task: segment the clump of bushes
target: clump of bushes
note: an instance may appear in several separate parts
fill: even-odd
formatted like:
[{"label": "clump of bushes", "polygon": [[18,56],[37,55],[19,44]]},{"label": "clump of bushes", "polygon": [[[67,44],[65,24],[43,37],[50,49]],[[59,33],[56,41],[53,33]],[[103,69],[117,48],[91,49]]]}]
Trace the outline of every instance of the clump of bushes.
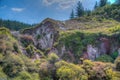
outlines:
[{"label": "clump of bushes", "polygon": [[24,47],[26,47],[31,44],[34,44],[34,41],[32,36],[26,35],[22,35],[20,38],[20,40]]},{"label": "clump of bushes", "polygon": [[52,53],[48,54],[48,61],[52,64],[53,64],[59,60],[59,58],[55,53]]},{"label": "clump of bushes", "polygon": [[108,30],[111,32],[120,32],[120,26],[118,24],[117,26],[109,28]]},{"label": "clump of bushes", "polygon": [[102,55],[96,59],[96,61],[107,62],[113,62],[114,60],[111,56],[104,54],[106,55]]},{"label": "clump of bushes", "polygon": [[109,19],[108,18],[110,19],[111,18],[118,20],[119,20],[120,15],[119,14],[120,6],[114,4],[112,5],[107,5],[103,7],[98,8],[94,11],[92,13],[93,16],[97,15],[101,17]]},{"label": "clump of bushes", "polygon": [[29,45],[26,49],[26,51],[29,57],[33,57],[35,53],[34,48],[34,46],[33,45]]},{"label": "clump of bushes", "polygon": [[88,78],[87,73],[86,75],[85,71],[81,66],[72,64],[73,63],[68,63],[64,61],[61,61],[56,63],[57,71],[57,77],[58,75],[59,79],[66,80],[81,80],[79,79],[83,80],[87,80]]},{"label": "clump of bushes", "polygon": [[0,45],[1,43],[0,48],[0,52],[5,54],[9,51],[15,53],[21,53],[19,49],[19,46],[17,41],[12,35],[8,29],[4,28],[0,28]]},{"label": "clump of bushes", "polygon": [[115,60],[116,70],[120,71],[120,57],[119,57]]},{"label": "clump of bushes", "polygon": [[3,66],[3,70],[9,77],[13,77],[17,75],[19,75],[17,74],[23,70],[24,62],[23,61],[19,56],[12,53],[11,53],[7,55],[6,55],[3,60],[4,60],[3,63],[4,61]]}]

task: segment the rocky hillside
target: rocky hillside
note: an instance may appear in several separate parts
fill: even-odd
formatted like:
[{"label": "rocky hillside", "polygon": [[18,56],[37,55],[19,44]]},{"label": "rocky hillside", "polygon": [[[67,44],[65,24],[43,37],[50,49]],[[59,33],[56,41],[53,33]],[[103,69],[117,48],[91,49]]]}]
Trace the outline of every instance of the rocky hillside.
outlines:
[{"label": "rocky hillside", "polygon": [[[103,21],[96,20],[92,20],[88,21],[84,16],[84,21],[80,21],[83,20],[82,18],[78,19],[70,20],[62,22],[63,21],[58,21],[51,19],[48,18],[43,21],[42,23],[37,26],[33,28],[27,29],[23,31],[21,31],[21,34],[27,36],[31,37],[33,42],[32,42],[34,46],[42,51],[46,54],[52,53],[53,52],[60,56],[61,58],[71,62],[76,62],[78,63],[80,58],[83,58],[93,60],[93,61],[100,57],[102,55],[107,55],[112,57],[113,53],[117,52],[116,53],[116,57],[120,54],[119,43],[119,33],[117,33],[119,30],[119,25],[120,23],[114,20],[101,20]],[[94,25],[92,24],[93,22],[94,24]],[[68,27],[69,26],[71,27]],[[116,43],[113,43],[114,42]]]},{"label": "rocky hillside", "polygon": [[120,41],[120,32],[119,34],[120,28],[120,24],[118,21],[111,19],[103,19],[95,17],[94,18],[90,17],[81,17],[81,18],[64,21],[53,20],[53,19],[48,18],[41,22],[41,23],[34,27],[19,31],[9,31],[8,29],[4,28],[0,28],[0,44],[1,42],[0,49],[0,76],[1,74],[0,79],[21,80],[95,80],[95,78],[99,80],[119,80],[120,78],[119,74],[120,74]]}]

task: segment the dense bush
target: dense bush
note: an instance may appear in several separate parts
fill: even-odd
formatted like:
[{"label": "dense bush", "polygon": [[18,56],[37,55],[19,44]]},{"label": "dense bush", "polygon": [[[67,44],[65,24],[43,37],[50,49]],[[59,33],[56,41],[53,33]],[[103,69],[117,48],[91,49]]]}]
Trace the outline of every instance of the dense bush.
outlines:
[{"label": "dense bush", "polygon": [[82,67],[84,68],[82,69],[86,69],[85,70],[88,75],[88,80],[95,80],[93,79],[100,80],[111,80],[120,79],[120,77],[117,76],[115,71],[111,68],[113,68],[113,65],[109,63],[97,62],[92,62],[88,60],[85,60],[83,63]]},{"label": "dense bush", "polygon": [[113,62],[114,60],[111,56],[107,55],[102,55],[96,59],[96,61],[107,62]]},{"label": "dense bush", "polygon": [[114,60],[118,57],[119,53],[116,51],[112,53],[111,56]]},{"label": "dense bush", "polygon": [[35,55],[34,46],[33,45],[29,45],[26,49],[26,51],[29,57],[33,57]]},{"label": "dense bush", "polygon": [[114,5],[107,5],[103,7],[98,8],[94,11],[93,12],[92,14],[95,15],[99,15],[104,18],[111,18],[115,19],[120,20],[119,18],[120,16],[120,6],[118,5],[112,4]]},{"label": "dense bush", "polygon": [[0,65],[4,64],[3,63],[3,61],[4,57],[2,53],[0,53]]},{"label": "dense bush", "polygon": [[0,79],[7,79],[7,75],[3,72],[2,67],[0,67]]},{"label": "dense bush", "polygon": [[19,49],[18,42],[12,35],[8,29],[4,28],[0,28],[0,45],[1,43],[0,47],[0,51],[1,53],[5,53],[5,54],[9,51],[15,53],[21,53]]},{"label": "dense bush", "polygon": [[25,70],[31,73],[38,73],[39,71],[39,66],[33,61],[28,57],[23,55],[20,56],[24,62],[24,66],[25,64],[24,68]]},{"label": "dense bush", "polygon": [[59,60],[59,58],[55,53],[52,53],[48,54],[48,61],[52,64],[53,64]]},{"label": "dense bush", "polygon": [[6,55],[4,59],[3,58],[4,61],[3,66],[3,70],[9,77],[13,77],[17,75],[19,75],[17,74],[23,70],[24,62],[23,61],[19,56],[12,53],[11,53],[7,55]]},{"label": "dense bush", "polygon": [[25,35],[21,35],[20,38],[20,40],[24,47],[25,46],[26,47],[31,44],[34,44],[34,41],[32,36]]},{"label": "dense bush", "polygon": [[31,75],[27,72],[25,71],[23,71],[19,73],[18,75],[19,76],[13,79],[15,80],[33,80]]},{"label": "dense bush", "polygon": [[118,25],[114,26],[116,27],[112,27],[108,29],[110,32],[120,32],[120,26]]},{"label": "dense bush", "polygon": [[115,60],[116,70],[120,71],[120,57],[119,57]]},{"label": "dense bush", "polygon": [[50,64],[47,62],[43,62],[42,64],[41,62],[39,74],[42,80],[52,80],[52,73],[53,75],[52,71],[53,73],[52,69],[53,69],[51,65],[52,64]]},{"label": "dense bush", "polygon": [[69,63],[62,61],[58,62],[56,64],[57,69],[57,73],[58,77],[62,80],[87,80],[88,77],[86,73],[85,74],[85,70],[80,67],[80,66],[72,64],[73,63]]}]

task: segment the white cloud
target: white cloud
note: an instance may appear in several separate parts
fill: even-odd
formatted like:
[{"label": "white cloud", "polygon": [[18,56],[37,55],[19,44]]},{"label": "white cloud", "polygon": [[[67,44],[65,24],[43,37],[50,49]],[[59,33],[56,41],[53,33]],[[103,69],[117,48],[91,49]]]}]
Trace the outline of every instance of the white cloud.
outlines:
[{"label": "white cloud", "polygon": [[11,8],[12,11],[17,12],[21,12],[25,9],[23,8]]},{"label": "white cloud", "polygon": [[75,6],[75,3],[79,0],[43,0],[43,4],[47,6],[49,6],[53,4],[57,4],[59,8],[63,9],[67,9],[73,6],[74,4]]},{"label": "white cloud", "polygon": [[59,5],[55,8],[60,9],[68,9],[72,7],[76,6],[77,2],[80,1],[81,1],[85,9],[93,9],[94,6],[96,1],[100,1],[98,0],[42,0],[44,5],[48,6],[56,4],[57,5]]}]

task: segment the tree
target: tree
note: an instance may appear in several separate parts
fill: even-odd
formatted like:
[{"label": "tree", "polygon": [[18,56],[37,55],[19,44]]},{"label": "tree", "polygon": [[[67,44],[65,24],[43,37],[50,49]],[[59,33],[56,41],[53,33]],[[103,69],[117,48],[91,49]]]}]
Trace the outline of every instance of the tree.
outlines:
[{"label": "tree", "polygon": [[84,9],[81,2],[79,1],[77,4],[76,12],[76,16],[79,17],[81,17],[84,13]]},{"label": "tree", "polygon": [[74,10],[72,8],[72,11],[70,15],[70,19],[73,19],[74,17]]},{"label": "tree", "polygon": [[106,5],[107,4],[107,0],[100,0],[100,7],[102,7]]},{"label": "tree", "polygon": [[94,9],[98,8],[98,2],[96,1],[94,8]]},{"label": "tree", "polygon": [[84,15],[89,16],[91,15],[91,10],[87,10],[87,8],[84,12]]}]

